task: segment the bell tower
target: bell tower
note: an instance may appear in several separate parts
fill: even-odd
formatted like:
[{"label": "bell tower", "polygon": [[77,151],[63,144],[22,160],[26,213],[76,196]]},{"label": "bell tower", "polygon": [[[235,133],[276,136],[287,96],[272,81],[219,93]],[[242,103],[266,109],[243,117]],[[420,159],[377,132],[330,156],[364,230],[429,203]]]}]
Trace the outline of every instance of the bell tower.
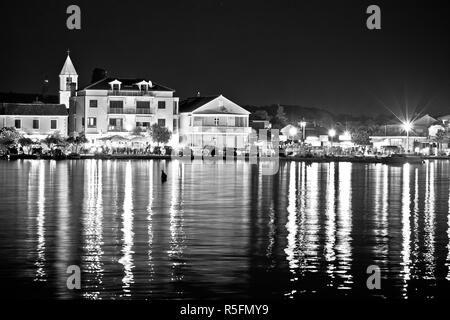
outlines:
[{"label": "bell tower", "polygon": [[67,109],[69,107],[69,102],[70,98],[77,89],[78,81],[78,75],[76,71],[70,58],[70,52],[68,49],[66,59],[62,69],[59,76],[60,79],[59,84],[59,104],[65,104]]}]

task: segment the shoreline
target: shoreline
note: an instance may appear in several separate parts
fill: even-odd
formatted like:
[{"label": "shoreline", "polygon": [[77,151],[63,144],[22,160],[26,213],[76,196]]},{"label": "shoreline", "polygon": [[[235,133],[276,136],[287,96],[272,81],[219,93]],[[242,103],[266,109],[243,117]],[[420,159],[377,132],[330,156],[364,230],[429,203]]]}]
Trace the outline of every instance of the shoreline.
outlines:
[{"label": "shoreline", "polygon": [[[9,159],[5,156],[0,157],[0,160],[59,160],[57,161],[66,160],[88,160],[92,159],[103,160],[168,160],[177,159],[179,158],[174,158],[170,155],[103,155],[87,154],[74,157],[69,156],[59,157],[39,157],[35,155],[22,155],[10,155]],[[335,156],[313,157],[293,157],[289,156],[287,157],[279,157],[278,160],[285,161],[308,162],[308,163],[341,162],[364,163],[385,163],[385,157],[367,157],[345,156]],[[450,160],[450,156],[423,156],[423,160]],[[204,159],[201,157],[196,157],[190,160],[207,160],[211,161],[218,160],[226,160],[221,157],[215,157]],[[240,160],[249,161],[248,155],[246,156],[231,157],[233,161]],[[273,157],[257,157],[257,160],[271,160],[276,159]],[[178,157],[185,160],[187,158]]]}]

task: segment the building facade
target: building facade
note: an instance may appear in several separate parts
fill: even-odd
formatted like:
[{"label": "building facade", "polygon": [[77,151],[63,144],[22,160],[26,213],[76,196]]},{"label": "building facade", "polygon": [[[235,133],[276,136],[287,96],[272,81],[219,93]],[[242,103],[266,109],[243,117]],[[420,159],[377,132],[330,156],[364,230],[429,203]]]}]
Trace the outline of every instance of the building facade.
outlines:
[{"label": "building facade", "polygon": [[[178,141],[179,122],[178,115],[178,108],[179,98],[174,96],[174,90],[142,78],[135,79],[110,77],[100,80],[72,93],[69,105],[69,135],[75,135],[83,133],[90,142],[94,142],[99,138],[115,135],[127,136],[136,133],[137,129],[144,133],[152,124],[157,123],[167,128],[172,132],[171,144]],[[69,87],[73,88],[78,85],[73,83],[77,78],[71,77],[72,82]],[[61,85],[68,84],[69,80],[65,81],[61,80]],[[61,96],[62,100],[66,96]]]},{"label": "building facade", "polygon": [[0,127],[13,127],[25,136],[35,140],[43,139],[51,134],[58,133],[62,136],[67,136],[68,122],[68,114],[65,105],[61,104],[52,104],[34,103],[30,104],[12,103],[0,103]]},{"label": "building facade", "polygon": [[249,124],[249,112],[235,103],[221,95],[217,96],[199,97],[188,98],[180,103],[180,127],[179,140],[180,144],[193,147],[202,147],[209,146],[233,148],[243,148],[247,145],[251,131]]}]

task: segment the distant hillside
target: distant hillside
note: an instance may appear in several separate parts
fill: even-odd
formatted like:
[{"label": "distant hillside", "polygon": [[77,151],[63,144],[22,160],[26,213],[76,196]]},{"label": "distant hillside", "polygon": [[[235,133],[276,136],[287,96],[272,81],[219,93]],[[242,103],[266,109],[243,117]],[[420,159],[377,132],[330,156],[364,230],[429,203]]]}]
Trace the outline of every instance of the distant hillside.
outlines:
[{"label": "distant hillside", "polygon": [[335,123],[336,116],[330,112],[322,109],[310,107],[306,107],[297,105],[280,105],[258,106],[247,105],[243,107],[251,112],[251,119],[260,119],[265,110],[270,118],[271,119],[276,118],[279,111],[279,107],[281,107],[289,123],[296,123],[305,120],[311,123],[313,122],[318,125],[325,126],[329,126]]},{"label": "distant hillside", "polygon": [[38,101],[46,103],[59,103],[59,97],[55,95],[47,95],[43,96],[42,94],[28,93],[5,92],[0,92],[0,102],[3,103],[32,103]]},{"label": "distant hillside", "polygon": [[376,116],[357,115],[347,114],[335,114],[324,109],[294,105],[280,105],[258,106],[247,105],[243,107],[251,112],[250,119],[261,120],[271,120],[272,123],[277,123],[276,127],[281,127],[284,125],[284,121],[280,121],[278,113],[281,106],[285,116],[285,122],[289,124],[296,124],[301,121],[306,121],[310,125],[326,127],[337,127],[348,128],[362,126],[366,126],[385,125],[395,118],[389,114],[380,114]]}]

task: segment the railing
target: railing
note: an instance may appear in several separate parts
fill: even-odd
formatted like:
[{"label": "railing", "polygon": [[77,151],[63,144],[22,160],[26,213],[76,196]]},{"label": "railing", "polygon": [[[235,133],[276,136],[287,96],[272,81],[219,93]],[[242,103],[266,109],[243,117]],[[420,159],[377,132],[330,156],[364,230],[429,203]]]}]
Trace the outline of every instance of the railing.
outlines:
[{"label": "railing", "polygon": [[199,133],[222,133],[226,134],[227,133],[231,133],[250,134],[251,132],[251,127],[243,127],[213,126],[193,126],[192,128],[192,132]]},{"label": "railing", "polygon": [[108,90],[108,95],[113,96],[154,96],[153,92],[148,91],[132,90]]},{"label": "railing", "polygon": [[151,114],[151,109],[149,108],[136,108],[136,114]]},{"label": "railing", "polygon": [[113,114],[135,114],[137,110],[133,109],[115,108],[109,108],[108,111],[108,113]]},{"label": "railing", "polygon": [[114,126],[110,125],[109,127],[108,125],[108,131],[113,132],[122,132],[127,131],[121,126]]},{"label": "railing", "polygon": [[109,114],[152,114],[151,109],[147,108],[135,108],[137,109],[131,108],[126,109],[122,108],[109,108],[108,111]]}]

